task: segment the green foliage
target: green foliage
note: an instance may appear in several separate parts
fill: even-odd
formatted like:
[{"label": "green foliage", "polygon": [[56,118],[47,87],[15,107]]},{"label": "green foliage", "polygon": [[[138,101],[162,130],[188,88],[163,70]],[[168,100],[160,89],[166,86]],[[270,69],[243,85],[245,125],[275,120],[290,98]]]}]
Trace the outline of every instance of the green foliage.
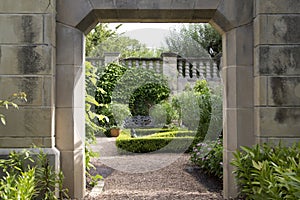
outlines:
[{"label": "green foliage", "polygon": [[124,123],[125,119],[131,116],[130,109],[129,111],[128,105],[112,102],[112,103],[108,105],[110,106],[108,107],[109,111],[113,114],[113,117],[118,127],[122,127]]},{"label": "green foliage", "polygon": [[200,44],[202,48],[208,51],[209,46],[210,47],[213,47],[214,51],[216,51],[216,54],[222,52],[222,38],[220,34],[209,24],[193,24],[189,26],[187,32],[189,36],[199,44]]},{"label": "green foliage", "polygon": [[149,116],[149,112],[151,107],[155,105],[168,98],[170,93],[170,89],[164,84],[154,83],[146,83],[146,84],[136,89],[131,96],[129,102],[129,109],[133,116],[139,116],[137,115],[145,116]]},{"label": "green foliage", "polygon": [[59,193],[59,199],[68,198],[67,190],[62,187],[63,176],[61,172],[56,173],[53,168],[49,163],[46,154],[41,151],[35,156],[31,155],[30,151],[25,150],[21,153],[11,152],[7,159],[0,159],[0,167],[2,171],[5,175],[0,179],[0,198],[3,199],[13,200],[18,199],[26,200],[31,199],[36,199],[53,200],[58,199],[54,194]]},{"label": "green foliage", "polygon": [[130,134],[125,136],[124,137],[124,133],[123,136],[119,136],[116,141],[116,144],[119,149],[135,153],[144,153],[156,151],[161,152],[167,152],[172,153],[185,152],[193,141],[193,137],[159,137],[149,136],[133,138],[130,137]]},{"label": "green foliage", "polygon": [[[11,106],[17,109],[18,109],[18,105],[14,102],[17,100],[22,100],[27,101],[26,98],[26,94],[23,92],[18,92],[20,93],[15,93],[10,96],[7,100],[1,100],[0,98],[0,108],[3,107],[7,109],[8,109],[10,105]],[[7,124],[6,123],[5,117],[4,115],[0,113],[0,120],[3,125]]]},{"label": "green foliage", "polygon": [[241,151],[237,150],[234,154],[234,159],[231,164],[237,168],[234,173],[241,191],[241,195],[248,199],[281,199],[285,200],[300,199],[300,142],[290,147],[285,146],[281,144],[277,145],[271,144],[256,145],[252,147],[241,147]]},{"label": "green foliage", "polygon": [[116,34],[117,29],[122,25],[117,26],[114,30],[109,29],[108,24],[104,23],[99,23],[86,37],[86,47],[85,45],[86,51],[86,56],[91,56],[92,52],[95,51],[98,45],[108,40],[108,38],[112,38],[117,35]]},{"label": "green foliage", "polygon": [[157,133],[162,133],[164,132],[175,131],[179,129],[175,127],[172,128],[149,128],[151,129],[145,128],[139,128],[135,129],[136,135],[139,136],[144,136],[151,135]]},{"label": "green foliage", "polygon": [[109,64],[108,64],[102,74],[100,74],[100,77],[97,83],[97,85],[98,87],[103,89],[103,91],[97,91],[96,94],[96,100],[100,103],[107,104],[111,103],[112,99],[112,95],[115,88],[118,82],[124,74],[126,70],[126,68],[122,66],[115,63],[111,63]]},{"label": "green foliage", "polygon": [[193,147],[193,149],[191,153],[191,161],[200,167],[203,171],[204,172],[210,175],[212,175],[222,179],[223,175],[223,149],[222,140],[218,139],[217,141],[207,141],[200,143]]},{"label": "green foliage", "polygon": [[150,115],[154,121],[154,124],[160,125],[165,126],[163,125],[168,125],[172,123],[172,121],[180,119],[179,118],[179,116],[177,112],[168,101],[162,101],[161,103],[157,104],[150,108]]},{"label": "green foliage", "polygon": [[101,114],[107,117],[108,120],[104,121],[100,121],[100,125],[106,128],[109,128],[110,126],[117,125],[112,112],[108,107],[109,106],[104,106],[102,105],[107,105],[111,103],[112,101],[112,94],[118,82],[124,74],[126,70],[126,68],[117,64],[113,63],[108,64],[105,69],[101,75],[97,83],[98,90],[96,91],[95,98],[97,102],[101,105],[96,108],[98,114]]},{"label": "green foliage", "polygon": [[[149,115],[149,109],[154,105],[160,102],[165,99],[169,96],[170,90],[167,86],[167,82],[165,78],[161,75],[149,70],[141,69],[127,69],[117,64],[111,63],[105,69],[97,84],[100,87],[106,92],[102,93],[97,92],[96,97],[98,102],[106,104],[112,101],[123,104],[129,104],[130,111],[133,116],[140,115]],[[98,109],[98,113],[105,113],[109,117],[110,121],[106,126],[117,125],[113,116],[112,112],[104,108]]]},{"label": "green foliage", "polygon": [[201,46],[192,36],[191,38],[190,29],[194,26],[196,26],[196,24],[192,24],[187,26],[183,25],[180,26],[179,29],[174,28],[170,30],[170,35],[165,38],[165,41],[167,45],[169,51],[174,52],[178,52],[178,54],[184,57],[207,57],[209,56],[206,51],[206,49]]},{"label": "green foliage", "polygon": [[91,53],[93,57],[103,57],[105,52],[119,52],[121,58],[136,57],[159,57],[163,50],[159,49],[151,49],[147,48],[145,44],[143,44],[139,41],[123,35],[122,34],[118,34],[108,40],[105,41],[97,44],[99,45]]},{"label": "green foliage", "polygon": [[105,130],[100,126],[96,123],[97,121],[104,122],[109,121],[106,115],[96,113],[95,110],[96,107],[106,107],[106,105],[102,103],[98,103],[94,97],[95,95],[95,91],[98,91],[98,93],[104,93],[103,89],[97,87],[97,82],[98,78],[96,74],[97,69],[88,62],[86,62],[85,65],[86,72],[85,75],[86,76],[85,83],[86,92],[85,95],[85,128],[86,132],[85,153],[85,158],[86,174],[90,181],[86,185],[96,185],[97,180],[101,178],[101,175],[92,176],[89,171],[94,167],[91,162],[91,158],[99,156],[98,154],[92,151],[89,145],[96,142],[95,136],[97,132]]}]

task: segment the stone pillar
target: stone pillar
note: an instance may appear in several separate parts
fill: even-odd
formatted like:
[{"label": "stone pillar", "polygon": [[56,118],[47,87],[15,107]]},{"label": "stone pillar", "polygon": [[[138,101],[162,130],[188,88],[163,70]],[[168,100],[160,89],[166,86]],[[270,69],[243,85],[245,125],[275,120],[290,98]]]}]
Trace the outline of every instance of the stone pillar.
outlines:
[{"label": "stone pillar", "polygon": [[258,143],[269,142],[273,142],[277,143],[281,140],[286,143],[291,144],[296,141],[300,141],[300,59],[300,26],[300,1],[290,0],[256,0],[255,24],[254,28],[255,32],[254,38],[255,42],[254,57],[254,73],[255,91],[254,95],[255,111],[255,135]]},{"label": "stone pillar", "polygon": [[70,194],[73,199],[81,199],[85,193],[85,160],[84,156],[85,134],[85,108],[85,94],[84,85],[85,81],[84,54],[84,36],[82,32],[75,28],[65,25],[61,23],[57,23],[56,29],[57,35],[57,48],[56,83],[56,143],[57,147],[60,151],[62,160],[61,167],[65,177],[64,184],[69,190]]},{"label": "stone pillar", "polygon": [[108,53],[104,53],[104,61],[105,65],[106,65],[112,62],[118,61],[120,54],[121,53],[115,52],[112,52]]},{"label": "stone pillar", "polygon": [[237,190],[232,172],[234,168],[229,164],[233,158],[233,152],[241,146],[250,146],[254,144],[253,113],[253,51],[253,25],[251,23],[231,30],[223,35],[224,63],[222,70],[224,86],[224,98],[223,102],[224,108],[223,114],[225,123],[223,128],[224,134],[224,178],[223,176],[224,196],[227,198],[236,198]]},{"label": "stone pillar", "polygon": [[164,53],[162,54],[163,60],[163,76],[164,74],[167,78],[169,83],[169,88],[170,88],[172,93],[175,94],[176,94],[178,90],[177,83],[178,85],[177,80],[178,75],[177,66],[177,54],[173,53]]},{"label": "stone pillar", "polygon": [[0,112],[6,116],[7,125],[0,124],[0,155],[7,155],[11,149],[17,151],[23,148],[28,148],[34,145],[42,148],[54,158],[54,165],[59,167],[59,152],[55,149],[54,144],[55,140],[54,135],[54,126],[55,106],[54,102],[55,68],[55,23],[56,9],[55,0],[41,1],[29,0],[25,1],[12,0],[8,1],[1,1],[0,6],[0,74],[0,99],[6,99],[13,93],[22,91],[27,94],[27,102],[17,102],[19,105],[19,110],[11,108],[8,110],[0,108]]}]

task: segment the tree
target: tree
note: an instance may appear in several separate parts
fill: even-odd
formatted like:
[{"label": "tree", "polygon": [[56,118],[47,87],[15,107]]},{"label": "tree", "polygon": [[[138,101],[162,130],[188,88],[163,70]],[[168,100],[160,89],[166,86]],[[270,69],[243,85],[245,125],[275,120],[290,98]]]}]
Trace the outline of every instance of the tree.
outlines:
[{"label": "tree", "polygon": [[121,34],[116,34],[116,35],[108,40],[102,42],[97,45],[91,53],[91,56],[96,57],[103,57],[105,52],[118,52],[121,54],[121,58],[134,57],[159,57],[163,50],[159,49],[151,49],[147,48],[145,44],[143,44],[137,40],[123,35]]},{"label": "tree", "polygon": [[218,57],[222,51],[222,39],[220,34],[209,24],[190,24],[186,26],[182,25],[179,30],[175,29],[171,30],[170,36],[166,38],[166,43],[170,51],[178,52],[181,55],[185,57],[195,57],[193,56],[202,57],[206,57],[209,55],[213,59]]},{"label": "tree", "polygon": [[85,45],[86,51],[86,56],[90,56],[92,51],[94,51],[98,45],[106,41],[110,38],[111,38],[115,37],[117,33],[116,32],[117,30],[121,25],[116,26],[114,30],[109,29],[108,24],[106,23],[99,23],[86,37],[86,47]]},{"label": "tree", "polygon": [[170,35],[165,38],[165,41],[170,52],[174,52],[184,57],[208,57],[208,55],[206,52],[198,42],[191,37],[189,29],[189,26],[182,25],[179,29],[174,28],[170,30]]}]

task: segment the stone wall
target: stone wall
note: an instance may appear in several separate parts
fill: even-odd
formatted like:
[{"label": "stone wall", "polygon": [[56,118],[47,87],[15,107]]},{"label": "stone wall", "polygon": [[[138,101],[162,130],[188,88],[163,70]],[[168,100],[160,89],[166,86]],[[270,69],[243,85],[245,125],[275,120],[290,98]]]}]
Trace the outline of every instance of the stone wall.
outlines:
[{"label": "stone wall", "polygon": [[255,5],[254,34],[254,57],[254,80],[255,86],[254,90],[255,116],[255,134],[257,142],[277,142],[282,139],[289,144],[300,140],[300,71],[300,2],[299,0],[256,0]]},{"label": "stone wall", "polygon": [[13,147],[18,148],[29,147],[33,144],[43,147],[50,148],[54,147],[54,126],[53,122],[54,112],[54,89],[55,75],[54,71],[55,55],[55,0],[43,1],[29,0],[25,1],[13,0],[5,0],[0,2],[0,96],[1,99],[5,99],[13,93],[22,91],[27,94],[27,102],[19,102],[20,107],[19,110],[12,109],[7,111],[2,108],[0,112],[6,115],[7,122],[6,126],[0,125],[0,148],[8,148]]},{"label": "stone wall", "polygon": [[233,168],[230,164],[233,152],[242,145],[250,145],[267,141],[277,141],[282,138],[289,143],[300,140],[300,68],[299,64],[300,42],[299,28],[300,20],[300,0],[201,0],[187,1],[153,0],[149,1],[141,0],[130,1],[86,0],[1,0],[0,7],[0,98],[5,98],[14,92],[23,91],[27,93],[28,103],[20,103],[20,110],[1,110],[7,117],[7,126],[0,126],[0,154],[7,154],[8,148],[30,147],[31,143],[50,149],[56,155],[55,146],[59,149],[61,157],[61,167],[65,175],[65,186],[69,188],[72,199],[81,199],[85,194],[84,153],[84,34],[88,33],[99,21],[105,22],[209,22],[223,34],[223,64],[222,73],[224,90],[224,198],[235,197],[237,193],[232,172]]}]

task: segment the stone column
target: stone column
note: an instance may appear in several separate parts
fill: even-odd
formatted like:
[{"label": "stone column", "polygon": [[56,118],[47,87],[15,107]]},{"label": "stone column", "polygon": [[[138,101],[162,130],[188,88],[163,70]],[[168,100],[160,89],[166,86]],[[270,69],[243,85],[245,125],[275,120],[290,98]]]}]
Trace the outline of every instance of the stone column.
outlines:
[{"label": "stone column", "polygon": [[163,60],[163,76],[164,74],[167,78],[169,83],[169,88],[170,88],[172,93],[175,94],[176,94],[178,90],[177,83],[178,85],[177,80],[178,75],[177,66],[177,54],[173,53],[164,53],[162,54]]},{"label": "stone column", "polygon": [[255,105],[255,135],[258,143],[269,142],[273,142],[277,143],[281,140],[285,143],[290,144],[300,140],[300,56],[300,26],[300,1],[290,0],[256,0],[255,26],[255,30],[254,71],[255,91],[254,95]]},{"label": "stone column", "polygon": [[224,98],[223,102],[224,108],[223,112],[225,124],[223,125],[224,131],[224,175],[223,179],[224,195],[227,198],[232,198],[236,197],[237,191],[233,174],[232,175],[233,167],[229,164],[233,158],[233,152],[241,146],[250,146],[254,144],[253,113],[253,25],[251,23],[231,30],[223,35],[224,63],[222,70],[222,74],[224,85]]},{"label": "stone column", "polygon": [[85,133],[85,108],[85,93],[84,86],[85,82],[84,53],[84,36],[82,32],[75,28],[65,25],[61,23],[57,23],[57,48],[56,83],[56,144],[61,153],[61,167],[65,177],[64,184],[69,190],[70,194],[73,199],[80,199],[84,196],[85,190],[85,160],[84,155]]},{"label": "stone column", "polygon": [[59,152],[55,149],[54,144],[55,140],[54,135],[54,123],[55,107],[54,103],[55,67],[55,23],[56,9],[55,0],[44,1],[26,0],[28,1],[9,0],[11,1],[1,1],[0,6],[0,87],[0,99],[6,99],[13,93],[22,91],[26,93],[28,102],[17,102],[19,106],[19,110],[11,108],[7,110],[0,107],[0,113],[5,115],[7,122],[5,126],[0,123],[0,155],[6,155],[12,150],[16,151],[35,145],[44,149],[47,154],[51,154],[50,158],[55,167],[59,166]]}]

